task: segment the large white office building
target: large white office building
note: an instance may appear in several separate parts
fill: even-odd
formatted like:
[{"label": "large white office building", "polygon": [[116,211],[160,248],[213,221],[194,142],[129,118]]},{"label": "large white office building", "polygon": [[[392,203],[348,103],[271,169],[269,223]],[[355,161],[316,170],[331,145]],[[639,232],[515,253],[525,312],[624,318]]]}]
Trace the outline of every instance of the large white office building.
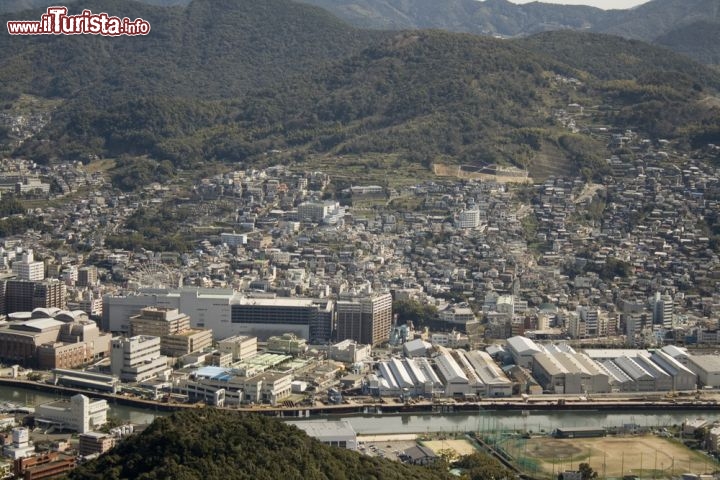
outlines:
[{"label": "large white office building", "polygon": [[122,381],[127,382],[142,382],[163,375],[168,369],[168,360],[166,356],[160,354],[161,342],[160,337],[148,336],[137,336],[129,338],[120,337],[113,339],[111,351],[111,373]]},{"label": "large white office building", "polygon": [[272,336],[287,333],[293,333],[314,343],[325,343],[331,339],[334,316],[334,302],[325,299],[319,300],[308,298],[252,298],[230,289],[204,289],[187,287],[178,289],[142,289],[135,293],[122,296],[104,296],[103,301],[103,329],[120,334],[128,334],[130,330],[129,317],[139,314],[144,307],[163,307],[177,310],[190,317],[190,326],[195,329],[211,329],[216,340],[238,335],[253,336],[263,341]]},{"label": "large white office building", "polygon": [[45,277],[45,267],[43,262],[34,260],[34,254],[32,250],[28,250],[22,254],[21,259],[14,261],[12,265],[13,272],[17,277],[18,280],[29,281],[42,281]]},{"label": "large white office building", "polygon": [[35,421],[38,425],[48,428],[52,427],[63,430],[71,430],[80,433],[86,433],[94,430],[106,424],[109,407],[106,400],[92,400],[83,394],[78,394],[67,400],[56,401],[36,406],[35,412]]}]

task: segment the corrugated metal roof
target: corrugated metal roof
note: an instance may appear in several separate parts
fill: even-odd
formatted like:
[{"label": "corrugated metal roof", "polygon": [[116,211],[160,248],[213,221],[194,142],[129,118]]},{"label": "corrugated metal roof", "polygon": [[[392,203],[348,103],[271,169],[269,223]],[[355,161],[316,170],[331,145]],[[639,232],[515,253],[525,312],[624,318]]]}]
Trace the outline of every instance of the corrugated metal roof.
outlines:
[{"label": "corrugated metal roof", "polygon": [[626,373],[629,377],[635,381],[643,379],[654,379],[655,377],[642,366],[640,365],[632,358],[623,356],[613,360],[614,363]]},{"label": "corrugated metal roof", "polygon": [[389,363],[390,363],[390,368],[394,375],[396,380],[399,385],[406,388],[413,387],[415,384],[411,376],[407,371],[405,367],[401,361],[396,358],[392,358]]},{"label": "corrugated metal roof", "polygon": [[624,371],[611,360],[607,360],[601,364],[605,369],[608,373],[611,378],[615,380],[615,383],[620,384],[631,383],[633,382],[632,378],[627,375]]},{"label": "corrugated metal roof", "polygon": [[457,383],[468,382],[468,379],[460,367],[448,352],[438,355],[435,359],[436,365],[445,382],[450,383]]},{"label": "corrugated metal roof", "polygon": [[514,351],[518,353],[535,352],[541,352],[542,350],[535,342],[528,338],[521,336],[516,336],[507,339],[508,346]]}]

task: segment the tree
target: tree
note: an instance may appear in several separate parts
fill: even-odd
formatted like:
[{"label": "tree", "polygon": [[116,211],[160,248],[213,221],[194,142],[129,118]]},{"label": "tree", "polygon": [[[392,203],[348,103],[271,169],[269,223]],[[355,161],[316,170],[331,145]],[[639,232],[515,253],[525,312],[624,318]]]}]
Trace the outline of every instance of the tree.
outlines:
[{"label": "tree", "polygon": [[466,470],[467,475],[470,480],[499,480],[513,477],[512,472],[506,468],[498,461],[494,458],[484,453],[478,452],[473,454],[464,456],[452,466]]},{"label": "tree", "polygon": [[589,463],[580,463],[578,467],[578,471],[582,474],[581,475],[582,480],[589,480],[597,478],[598,474],[597,472],[593,470]]},{"label": "tree", "polygon": [[398,320],[400,324],[405,324],[409,321],[413,322],[415,327],[420,327],[437,318],[437,309],[431,305],[422,303],[416,300],[400,300],[393,302],[393,312],[398,315]]}]

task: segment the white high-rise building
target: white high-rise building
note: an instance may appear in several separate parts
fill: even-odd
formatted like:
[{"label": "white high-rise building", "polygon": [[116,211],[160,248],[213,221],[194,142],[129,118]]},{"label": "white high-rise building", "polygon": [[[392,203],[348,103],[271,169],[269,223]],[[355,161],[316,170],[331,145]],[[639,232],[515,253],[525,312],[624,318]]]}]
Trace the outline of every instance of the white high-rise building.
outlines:
[{"label": "white high-rise building", "polygon": [[39,261],[34,261],[34,255],[32,250],[27,250],[22,256],[22,258],[13,262],[13,272],[17,277],[18,280],[31,281],[42,281],[45,277],[45,270],[44,263]]},{"label": "white high-rise building", "polygon": [[667,329],[672,329],[674,325],[674,305],[672,297],[666,294],[662,295],[658,291],[654,297],[652,302],[653,314],[653,325],[661,325]]},{"label": "white high-rise building", "polygon": [[136,336],[129,338],[120,337],[113,339],[111,351],[111,372],[122,381],[133,382],[141,382],[158,376],[168,370],[167,357],[160,354],[161,342],[160,337],[148,336]]},{"label": "white high-rise building", "polygon": [[457,219],[457,228],[477,228],[480,224],[480,211],[476,208],[474,209],[464,210],[459,213]]}]

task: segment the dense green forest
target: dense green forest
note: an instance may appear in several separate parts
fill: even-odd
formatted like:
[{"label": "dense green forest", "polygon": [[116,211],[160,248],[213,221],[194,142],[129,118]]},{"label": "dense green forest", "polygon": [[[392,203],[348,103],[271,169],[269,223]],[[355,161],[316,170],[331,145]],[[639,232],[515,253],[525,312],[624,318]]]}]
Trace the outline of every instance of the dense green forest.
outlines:
[{"label": "dense green forest", "polygon": [[717,41],[720,37],[720,19],[715,19],[715,21],[702,20],[688,25],[684,25],[661,36],[656,39],[655,43],[659,45],[665,46],[675,51],[696,59],[704,63],[709,64],[720,65],[720,42]]},{"label": "dense green forest", "polygon": [[327,446],[309,437],[298,429],[271,418],[212,409],[182,411],[167,417],[159,417],[143,432],[128,439],[98,459],[82,465],[68,477],[74,480],[151,479],[166,479],[185,480],[194,479],[313,480],[371,480],[375,479],[420,480],[437,480],[453,478],[444,467],[415,467],[384,459],[366,456],[345,449]]},{"label": "dense green forest", "polygon": [[[553,112],[573,102],[601,107],[596,120],[619,130],[632,128],[649,137],[687,140],[687,146],[720,141],[720,116],[710,99],[720,90],[720,74],[681,56],[642,43],[603,35],[572,32],[547,33],[513,41],[427,30],[393,33],[350,28],[321,9],[284,0],[194,0],[186,9],[155,7],[121,0],[83,0],[72,4],[77,11],[82,7],[148,19],[153,27],[150,36],[133,38],[0,36],[0,108],[10,108],[19,93],[64,100],[45,129],[13,152],[44,163],[58,159],[85,160],[98,156],[123,157],[114,176],[115,185],[125,189],[172,177],[176,168],[190,169],[206,161],[251,162],[264,159],[268,150],[284,150],[289,158],[300,159],[309,154],[396,154],[427,166],[436,161],[510,164],[529,169],[532,176],[543,177],[553,168],[591,176],[603,174],[602,143],[583,134],[573,134],[553,120]],[[556,76],[580,78],[581,84],[570,86],[555,81]]]}]

